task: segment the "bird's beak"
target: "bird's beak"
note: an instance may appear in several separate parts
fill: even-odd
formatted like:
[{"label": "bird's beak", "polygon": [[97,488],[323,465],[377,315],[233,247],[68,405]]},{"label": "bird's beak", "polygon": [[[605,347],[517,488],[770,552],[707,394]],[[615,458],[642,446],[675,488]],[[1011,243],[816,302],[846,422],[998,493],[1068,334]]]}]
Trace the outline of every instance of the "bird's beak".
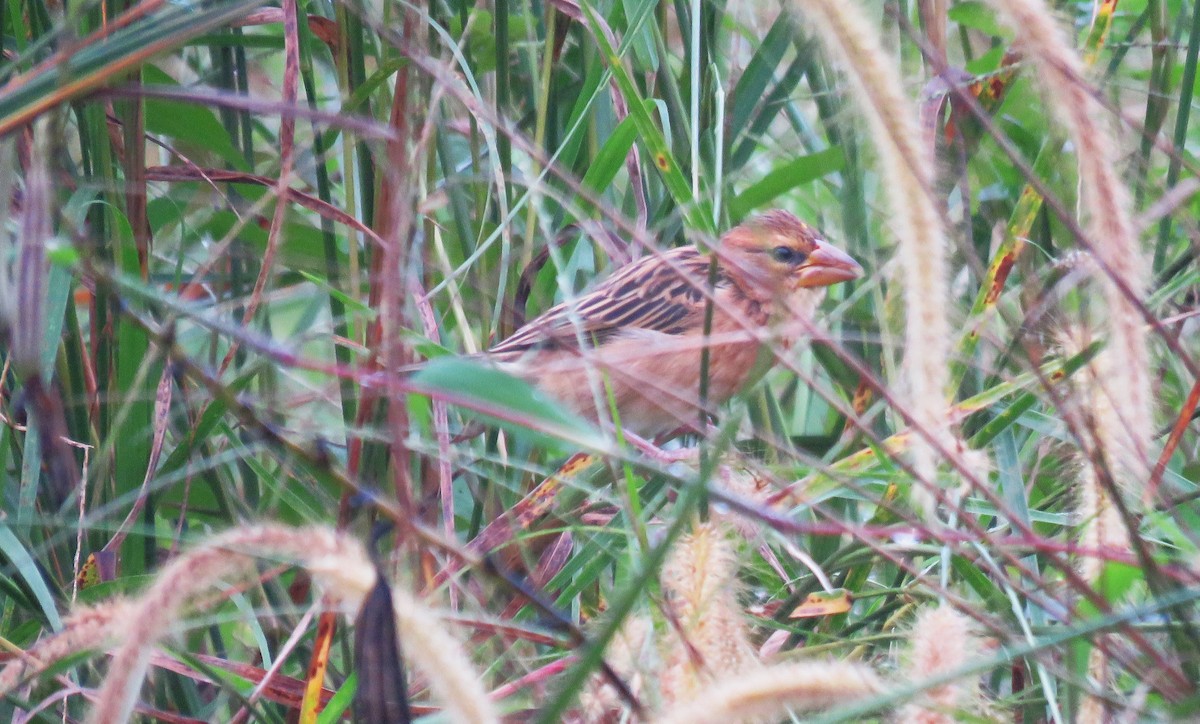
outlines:
[{"label": "bird's beak", "polygon": [[798,270],[798,287],[821,287],[858,278],[863,275],[863,270],[859,263],[846,253],[822,240],[818,240],[813,251],[809,254],[807,260]]}]

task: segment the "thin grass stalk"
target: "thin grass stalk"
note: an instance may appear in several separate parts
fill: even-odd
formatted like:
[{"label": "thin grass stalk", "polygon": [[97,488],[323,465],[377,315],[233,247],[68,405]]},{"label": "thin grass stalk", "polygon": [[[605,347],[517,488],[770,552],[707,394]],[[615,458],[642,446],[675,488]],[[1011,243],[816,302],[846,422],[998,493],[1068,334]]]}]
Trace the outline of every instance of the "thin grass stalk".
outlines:
[{"label": "thin grass stalk", "polygon": [[912,452],[915,472],[926,481],[934,481],[937,466],[936,447],[948,448],[952,438],[946,420],[950,340],[947,252],[942,220],[932,197],[935,174],[931,151],[923,141],[914,103],[903,94],[904,85],[895,61],[884,50],[878,33],[856,5],[830,0],[793,0],[793,5],[807,17],[813,32],[847,75],[852,93],[866,118],[881,161],[903,282],[906,313],[905,344],[905,373],[908,389],[909,413],[915,426],[924,433],[913,440]]},{"label": "thin grass stalk", "polygon": [[[1165,3],[1160,0],[1151,0],[1141,18],[1148,19],[1151,42],[1151,67],[1148,76],[1147,100],[1143,121],[1143,133],[1135,168],[1133,186],[1135,190],[1134,209],[1140,209],[1147,189],[1146,181],[1151,165],[1151,156],[1161,129],[1167,118],[1170,100],[1171,73],[1174,67],[1173,60],[1174,54],[1168,31],[1168,10]],[[1160,221],[1159,234],[1163,233],[1162,221],[1169,225],[1169,220],[1165,214]],[[1156,258],[1153,268],[1159,268],[1162,260]],[[1160,250],[1156,246],[1156,257]],[[1110,73],[1116,69],[1110,66]]]},{"label": "thin grass stalk", "polygon": [[[1200,3],[1192,3],[1192,20],[1183,75],[1181,81],[1177,115],[1173,138],[1174,148],[1179,149],[1185,148],[1200,51]],[[1165,258],[1166,249],[1170,238],[1171,218],[1168,214],[1160,221],[1158,237],[1153,259],[1153,268],[1160,268]],[[1182,156],[1177,154],[1172,156],[1169,164],[1166,185],[1168,191],[1178,182],[1181,169]]]},{"label": "thin grass stalk", "polygon": [[715,94],[714,149],[715,162],[714,181],[711,187],[714,196],[713,207],[713,224],[718,228],[722,227],[721,218],[725,186],[724,175],[724,169],[726,148],[725,143],[725,119],[726,93],[719,75],[718,70],[714,64],[711,68],[712,76],[717,79]]},{"label": "thin grass stalk", "polygon": [[[554,64],[552,47],[558,13],[552,6],[548,5],[544,8],[545,16],[545,40],[542,61],[539,71],[536,117],[533,143],[541,149],[545,146],[547,122],[547,114],[549,110]],[[521,268],[528,268],[534,254],[534,238],[538,225],[538,204],[532,203],[528,205],[525,222],[525,232],[519,262]],[[533,160],[529,175],[536,177],[540,175],[541,171],[536,160]]]},{"label": "thin grass stalk", "polygon": [[941,65],[947,64],[947,15],[949,0],[917,0],[917,7],[922,27],[933,51]]},{"label": "thin grass stalk", "polygon": [[34,126],[29,169],[25,185],[16,258],[11,282],[2,289],[6,294],[4,318],[0,320],[11,336],[9,359],[15,372],[28,382],[42,375],[41,354],[46,321],[45,313],[49,266],[45,248],[53,234],[53,184],[48,162],[55,154],[53,136],[57,129],[48,116]]},{"label": "thin grass stalk", "polygon": [[[413,232],[416,227],[414,174],[419,167],[411,145],[420,106],[420,86],[407,68],[398,76],[388,124],[395,130],[395,139],[385,145],[386,168],[381,169],[382,183],[378,193],[379,205],[376,222],[382,238],[387,240],[380,253],[379,279],[372,281],[380,285],[379,348],[378,354],[384,369],[397,370],[411,362],[410,351],[400,332],[407,327],[405,297],[410,290]],[[397,403],[387,405],[386,413],[391,440],[391,471],[396,499],[407,518],[415,520],[419,517],[415,505],[417,494],[411,478],[411,453],[406,443],[409,422],[407,407],[399,402],[403,397],[398,376],[390,375],[388,379],[388,397]],[[418,19],[415,13],[405,11],[401,37],[416,44]]]},{"label": "thin grass stalk", "polygon": [[[18,320],[17,313],[20,306],[17,272],[20,267],[19,261],[23,255],[24,242],[15,243],[11,236],[7,234],[0,236],[0,340],[11,345],[15,326]],[[20,171],[20,165],[18,159],[16,138],[15,137],[0,138],[0,200],[7,205],[11,205]],[[0,382],[3,382],[8,368],[12,363],[11,354],[5,359],[3,369],[0,369]]]},{"label": "thin grass stalk", "polygon": [[1103,119],[1107,113],[1084,78],[1084,66],[1049,10],[1040,0],[991,0],[999,15],[1015,29],[1027,57],[1037,68],[1049,103],[1064,124],[1077,152],[1081,187],[1081,203],[1087,217],[1087,231],[1099,259],[1113,274],[1100,280],[1107,311],[1113,374],[1105,382],[1120,428],[1113,440],[1104,441],[1103,455],[1118,483],[1128,492],[1140,494],[1138,488],[1147,476],[1153,424],[1147,331],[1137,304],[1122,293],[1117,278],[1138,298],[1143,298],[1148,284],[1148,267],[1130,215],[1130,195],[1116,167],[1118,150],[1117,140]]},{"label": "thin grass stalk", "polygon": [[689,146],[690,154],[692,196],[699,199],[700,171],[700,95],[701,91],[700,62],[701,22],[702,4],[700,0],[691,0],[689,18],[690,39],[689,48],[689,92]]},{"label": "thin grass stalk", "polygon": [[[288,190],[291,186],[294,166],[295,146],[295,116],[289,112],[280,115],[280,127],[278,139],[280,146],[280,168],[274,191],[275,206],[269,228],[267,246],[263,262],[242,316],[242,325],[249,327],[255,316],[264,292],[273,272],[274,261],[282,241],[283,226],[289,207]],[[284,48],[285,64],[282,88],[282,103],[290,107],[296,107],[300,66],[297,10],[295,0],[283,0],[282,5],[284,20]],[[222,373],[234,359],[238,348],[236,341],[229,348],[220,367]]]},{"label": "thin grass stalk", "polygon": [[[509,35],[509,0],[495,0],[495,12],[493,29],[495,34],[495,65],[496,69],[495,88],[495,106],[498,117],[506,117],[510,102]],[[506,134],[499,134],[497,144],[503,176],[506,180],[512,178],[511,142]],[[504,197],[506,201],[511,199],[509,186],[507,182],[497,189],[497,194]]]}]

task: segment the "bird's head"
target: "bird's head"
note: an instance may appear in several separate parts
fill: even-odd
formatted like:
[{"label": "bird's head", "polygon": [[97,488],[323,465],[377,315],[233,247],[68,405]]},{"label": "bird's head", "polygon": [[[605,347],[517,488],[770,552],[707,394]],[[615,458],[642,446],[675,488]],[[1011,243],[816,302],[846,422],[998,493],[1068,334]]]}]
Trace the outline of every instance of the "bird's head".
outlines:
[{"label": "bird's head", "polygon": [[766,296],[777,298],[788,297],[803,289],[819,288],[861,277],[863,268],[850,256],[825,240],[817,229],[805,223],[789,212],[781,210],[773,210],[751,218],[727,232],[722,238],[718,250],[722,267],[744,286]]}]

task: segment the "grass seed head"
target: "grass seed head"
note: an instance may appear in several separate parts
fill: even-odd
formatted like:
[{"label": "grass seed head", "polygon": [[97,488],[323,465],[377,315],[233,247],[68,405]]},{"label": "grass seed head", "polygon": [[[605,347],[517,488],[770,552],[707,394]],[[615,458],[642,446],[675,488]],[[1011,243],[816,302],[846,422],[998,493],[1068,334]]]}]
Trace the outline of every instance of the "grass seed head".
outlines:
[{"label": "grass seed head", "polygon": [[677,702],[689,698],[704,682],[738,673],[756,665],[742,611],[738,605],[736,579],[737,557],[725,526],[711,522],[697,525],[694,531],[677,542],[662,570],[662,585],[669,597],[670,613],[679,628],[668,640],[665,669],[662,677],[664,701]]}]

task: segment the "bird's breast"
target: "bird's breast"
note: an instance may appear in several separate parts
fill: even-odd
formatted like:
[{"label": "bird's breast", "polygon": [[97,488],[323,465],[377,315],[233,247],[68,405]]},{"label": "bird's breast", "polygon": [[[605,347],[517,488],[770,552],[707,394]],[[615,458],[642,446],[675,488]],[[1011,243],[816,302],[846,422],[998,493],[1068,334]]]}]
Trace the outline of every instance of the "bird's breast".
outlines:
[{"label": "bird's breast", "polygon": [[757,367],[761,346],[752,331],[719,324],[715,318],[712,333],[706,338],[702,333],[670,334],[640,329],[623,330],[595,348],[537,353],[504,367],[535,385],[573,411],[588,418],[610,420],[610,399],[614,403],[623,427],[648,437],[698,423],[700,411],[700,386],[703,350],[708,347],[706,410],[714,411],[743,388]]}]

